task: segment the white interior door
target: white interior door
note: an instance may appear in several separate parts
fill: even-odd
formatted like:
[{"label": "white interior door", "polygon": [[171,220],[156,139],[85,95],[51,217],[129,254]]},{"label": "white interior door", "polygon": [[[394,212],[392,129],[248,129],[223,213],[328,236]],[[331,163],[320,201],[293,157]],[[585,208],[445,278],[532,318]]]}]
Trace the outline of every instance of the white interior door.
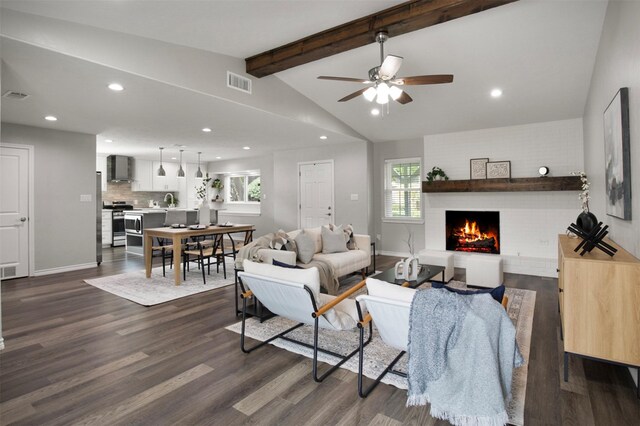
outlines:
[{"label": "white interior door", "polygon": [[299,164],[299,189],[300,187],[299,223],[301,228],[310,228],[333,223],[335,214],[334,207],[334,184],[333,161],[327,161],[325,162],[303,163]]},{"label": "white interior door", "polygon": [[0,147],[0,277],[4,279],[18,277],[27,276],[29,272],[28,260],[29,250],[28,202],[29,198],[28,190],[29,168],[29,150],[10,147]]}]

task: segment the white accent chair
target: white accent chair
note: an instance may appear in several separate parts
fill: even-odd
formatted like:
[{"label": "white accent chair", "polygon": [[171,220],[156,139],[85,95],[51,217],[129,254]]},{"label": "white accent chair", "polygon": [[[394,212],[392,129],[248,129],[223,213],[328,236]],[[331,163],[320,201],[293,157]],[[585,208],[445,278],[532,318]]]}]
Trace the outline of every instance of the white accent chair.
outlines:
[{"label": "white accent chair", "polygon": [[[358,393],[361,398],[365,398],[380,382],[386,374],[390,373],[406,377],[406,373],[392,369],[406,352],[408,344],[409,326],[409,318],[411,303],[416,290],[407,287],[408,282],[400,286],[372,278],[367,278],[366,283],[368,295],[361,295],[356,297],[356,303],[366,305],[368,313],[358,325],[360,329],[360,353],[358,375]],[[392,347],[401,351],[366,390],[363,386],[364,339],[364,328],[370,326],[374,322],[383,342]]]},{"label": "white accent chair", "polygon": [[[359,347],[346,355],[338,354],[318,347],[318,336],[320,328],[332,330],[354,330],[363,316],[362,307],[357,306],[355,300],[347,298],[366,285],[363,281],[337,297],[320,293],[320,282],[317,268],[301,269],[286,268],[244,260],[243,265],[244,271],[237,273],[241,283],[250,289],[242,294],[243,302],[241,336],[241,350],[247,354],[279,337],[313,349],[312,376],[319,383],[359,351]],[[298,322],[298,324],[250,348],[245,347],[245,335],[247,299],[254,295],[268,310],[275,314]],[[286,334],[304,325],[312,325],[314,329],[314,340],[312,345],[289,338]],[[341,359],[338,363],[318,377],[318,350]],[[360,346],[364,346],[371,341],[372,326],[369,326],[369,338],[365,343],[362,330]]]},{"label": "white accent chair", "polygon": [[472,254],[467,261],[466,274],[466,281],[468,285],[483,287],[494,288],[501,285],[503,282],[503,259],[498,255]]},{"label": "white accent chair", "polygon": [[454,256],[453,252],[424,249],[418,253],[419,263],[423,264],[441,266],[445,267],[444,276],[445,282],[449,282],[454,276]]},{"label": "white accent chair", "polygon": [[[356,303],[365,305],[368,313],[358,324],[360,331],[360,354],[358,374],[358,393],[361,398],[367,397],[370,393],[380,382],[385,375],[389,373],[395,374],[403,377],[407,377],[406,373],[392,369],[406,352],[408,347],[410,310],[412,301],[416,291],[415,289],[408,288],[409,283],[405,282],[402,286],[392,284],[373,278],[366,278],[366,284],[368,295],[361,295],[356,297]],[[401,351],[371,384],[364,390],[363,381],[364,349],[365,345],[364,336],[364,328],[370,325],[374,322],[383,342],[396,349]],[[509,299],[504,295],[501,305],[506,309]]]}]

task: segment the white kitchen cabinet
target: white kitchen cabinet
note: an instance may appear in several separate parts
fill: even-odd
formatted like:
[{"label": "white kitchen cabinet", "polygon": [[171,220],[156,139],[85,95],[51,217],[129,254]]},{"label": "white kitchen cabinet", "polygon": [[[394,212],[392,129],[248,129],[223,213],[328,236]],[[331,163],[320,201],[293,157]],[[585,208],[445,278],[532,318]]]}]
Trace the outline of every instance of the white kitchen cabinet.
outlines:
[{"label": "white kitchen cabinet", "polygon": [[154,160],[152,170],[152,183],[153,191],[166,191],[171,192],[179,190],[179,184],[177,174],[179,167],[178,163],[173,163],[163,162],[163,167],[165,171],[165,176],[158,176],[157,171],[161,163]]},{"label": "white kitchen cabinet", "polygon": [[108,246],[112,244],[112,210],[102,210],[102,246]]},{"label": "white kitchen cabinet", "polygon": [[150,160],[134,159],[134,167],[133,180],[131,186],[132,191],[153,191],[153,181],[152,177],[153,173],[153,162]]},{"label": "white kitchen cabinet", "polygon": [[97,156],[96,159],[96,170],[101,172],[101,191],[103,192],[107,191],[107,158],[103,156]]}]

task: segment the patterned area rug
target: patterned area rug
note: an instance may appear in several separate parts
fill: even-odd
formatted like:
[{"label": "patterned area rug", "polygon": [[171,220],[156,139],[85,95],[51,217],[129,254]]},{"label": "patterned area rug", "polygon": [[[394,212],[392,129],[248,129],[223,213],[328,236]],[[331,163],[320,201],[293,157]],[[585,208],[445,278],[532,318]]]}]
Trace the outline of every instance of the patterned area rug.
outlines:
[{"label": "patterned area rug", "polygon": [[[514,370],[512,386],[512,399],[508,405],[509,423],[518,426],[524,425],[524,411],[532,326],[536,295],[535,291],[507,288],[505,293],[509,299],[507,311],[517,330],[516,338],[521,352],[526,361],[524,366]],[[374,326],[374,339],[365,349],[364,375],[372,379],[376,378],[399,352],[387,345],[379,338]],[[320,334],[320,346],[335,352],[345,354],[358,346],[358,331],[337,332],[322,330]],[[292,326],[296,323],[278,316],[262,323],[252,318],[247,320],[247,336],[262,341]],[[312,358],[312,350],[300,345],[277,338],[272,344],[283,349]],[[288,335],[292,338],[312,344],[313,338],[313,327],[304,326]],[[387,374],[382,381],[401,389],[407,389],[407,379],[393,374]],[[341,367],[357,373],[358,369],[358,357],[354,356]],[[333,365],[337,364],[337,359],[329,355],[320,353],[319,360]],[[240,333],[241,322],[225,327],[232,332]],[[401,371],[406,371],[406,356],[394,367]],[[462,288],[466,287],[465,283],[452,281],[448,285]],[[345,342],[353,342],[346,348]]]},{"label": "patterned area rug", "polygon": [[174,271],[167,266],[166,271],[166,277],[162,277],[162,267],[153,268],[151,278],[147,280],[144,270],[99,278],[85,280],[86,283],[120,297],[127,299],[144,306],[151,306],[230,285],[234,283],[234,270],[233,259],[226,262],[227,277],[225,280],[221,268],[220,273],[216,273],[215,265],[211,267],[211,274],[206,276],[206,284],[203,284],[201,271],[193,264],[187,273],[186,280],[182,282],[180,286],[176,286],[174,280]]}]

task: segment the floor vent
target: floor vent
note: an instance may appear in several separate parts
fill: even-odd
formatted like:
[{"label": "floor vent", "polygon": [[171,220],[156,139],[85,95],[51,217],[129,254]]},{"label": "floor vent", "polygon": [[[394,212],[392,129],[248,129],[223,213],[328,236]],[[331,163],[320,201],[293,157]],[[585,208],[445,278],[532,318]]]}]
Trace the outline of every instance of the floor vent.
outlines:
[{"label": "floor vent", "polygon": [[14,277],[16,276],[16,269],[15,265],[10,267],[6,267],[0,268],[0,278],[3,279]]},{"label": "floor vent", "polygon": [[252,93],[252,82],[249,78],[243,77],[234,73],[227,71],[227,86],[234,89],[250,94]]},{"label": "floor vent", "polygon": [[2,97],[10,99],[20,100],[24,100],[25,98],[29,97],[29,95],[24,93],[9,90],[3,94]]}]

